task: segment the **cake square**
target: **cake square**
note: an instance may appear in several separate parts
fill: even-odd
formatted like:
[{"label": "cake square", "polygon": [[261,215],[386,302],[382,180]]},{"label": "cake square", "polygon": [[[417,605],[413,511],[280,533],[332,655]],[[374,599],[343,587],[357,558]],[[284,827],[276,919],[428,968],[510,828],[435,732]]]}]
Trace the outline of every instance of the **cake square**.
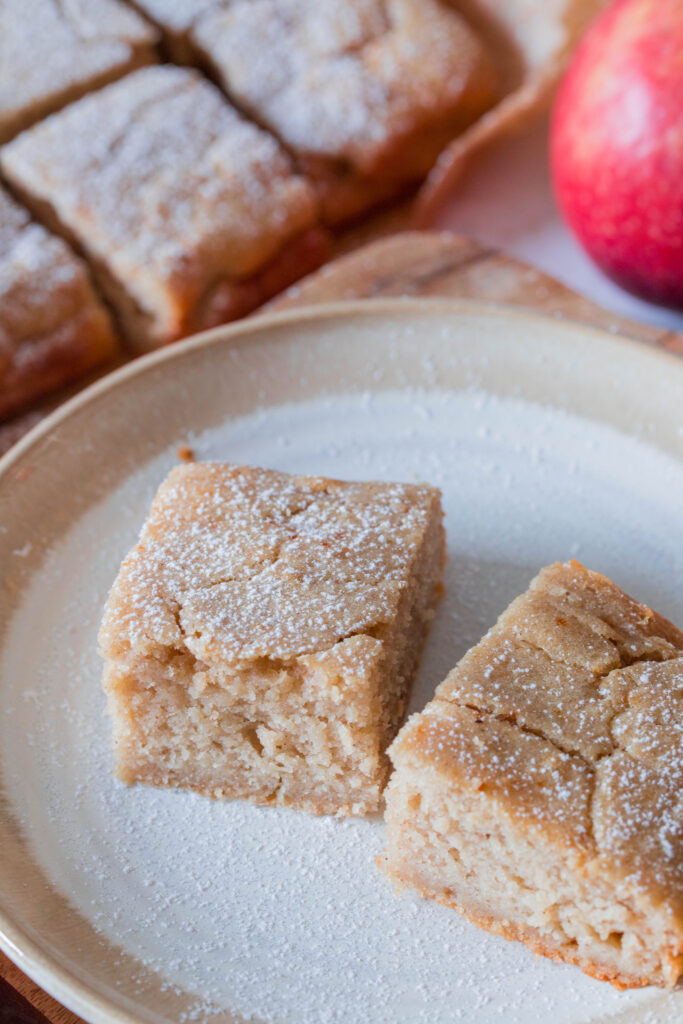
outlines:
[{"label": "cake square", "polygon": [[440,0],[298,0],[254,0],[233,3],[208,13],[196,22],[189,35],[233,101],[282,140],[315,183],[323,203],[324,221],[337,225],[405,191],[425,176],[446,144],[492,105],[496,98],[496,76],[493,61],[476,33],[449,4]]},{"label": "cake square", "polygon": [[60,238],[50,235],[44,228],[30,220],[29,214],[0,189],[0,418],[13,414],[31,401],[81,376],[114,356],[117,345],[108,314],[94,293],[86,267]]},{"label": "cake square", "polygon": [[109,299],[131,349],[149,349],[243,314],[320,263],[326,253],[326,237],[317,226],[317,205],[313,191],[304,178],[294,172],[290,159],[270,135],[241,118],[214,87],[193,70],[166,65],[142,69],[55,114],[8,144],[0,155],[2,169],[22,198],[48,226],[62,233],[88,256],[101,289]]},{"label": "cake square", "polygon": [[639,604],[604,577],[573,562],[546,567],[476,647],[452,670],[423,712],[410,718],[389,750],[395,769],[386,792],[387,846],[382,865],[395,880],[456,909],[486,929],[527,944],[538,953],[579,965],[585,972],[620,987],[675,984],[683,967],[683,633],[645,605]]},{"label": "cake square", "polygon": [[119,0],[70,0],[66,3],[55,0],[10,0],[0,4],[0,143],[5,141],[47,115],[86,93],[120,77],[137,67],[154,62],[158,32]]},{"label": "cake square", "polygon": [[218,463],[194,463],[176,467],[159,489],[136,546],[124,562],[107,601],[100,636],[109,712],[114,726],[116,771],[122,781],[188,788],[213,797],[244,798],[255,803],[286,805],[320,814],[366,814],[377,810],[390,765],[385,750],[400,725],[425,634],[439,594],[445,553],[439,490],[427,485],[341,482]]}]

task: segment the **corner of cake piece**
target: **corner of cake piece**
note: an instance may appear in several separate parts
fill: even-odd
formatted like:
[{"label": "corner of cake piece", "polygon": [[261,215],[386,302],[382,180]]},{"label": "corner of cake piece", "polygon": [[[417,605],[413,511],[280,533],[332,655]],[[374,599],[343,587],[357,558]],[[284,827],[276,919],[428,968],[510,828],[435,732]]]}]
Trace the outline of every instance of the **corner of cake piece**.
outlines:
[{"label": "corner of cake piece", "polygon": [[119,345],[108,313],[94,291],[87,268],[65,242],[31,220],[28,213],[0,186],[0,391],[0,420],[13,415],[29,404],[114,359]]},{"label": "corner of cake piece", "polygon": [[4,143],[42,119],[84,95],[124,76],[134,69],[157,62],[156,44],[159,38],[156,29],[121,0],[72,0],[67,4],[44,0],[14,2],[0,3],[0,28],[2,83],[0,91],[0,143]]}]

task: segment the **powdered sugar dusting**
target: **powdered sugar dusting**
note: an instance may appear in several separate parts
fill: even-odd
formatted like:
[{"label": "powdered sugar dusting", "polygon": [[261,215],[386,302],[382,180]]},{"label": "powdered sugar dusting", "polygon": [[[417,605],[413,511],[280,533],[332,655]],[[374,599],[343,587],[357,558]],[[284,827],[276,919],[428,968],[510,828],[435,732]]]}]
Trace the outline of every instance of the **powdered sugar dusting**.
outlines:
[{"label": "powdered sugar dusting", "polygon": [[[455,10],[435,0],[328,0],[318,4],[305,0],[252,0],[248,3],[234,3],[209,14],[197,23],[192,34],[216,67],[228,91],[295,150],[328,158],[348,160],[363,171],[373,170],[395,140],[431,122],[437,112],[452,117],[460,104],[462,123],[485,109],[494,99],[493,73],[485,61],[481,42]],[[424,149],[430,142],[422,136],[419,143]]]},{"label": "powdered sugar dusting", "polygon": [[123,73],[138,50],[156,41],[157,32],[125,4],[114,0],[23,0],[19,3],[7,2],[0,9],[0,35],[2,42],[2,77],[0,81],[0,126],[10,128],[10,136],[51,108],[58,107],[65,101],[67,91],[84,92],[103,75],[115,76]]},{"label": "powdered sugar dusting", "polygon": [[244,277],[262,268],[290,238],[309,227],[315,220],[314,197],[305,180],[293,173],[291,162],[273,138],[239,116],[214,86],[190,69],[167,66],[144,68],[62,110],[17,138],[3,150],[3,164],[9,176],[30,194],[51,203],[63,225],[76,236],[87,251],[103,260],[112,274],[144,309],[163,310],[197,298],[218,275]]},{"label": "powdered sugar dusting", "polygon": [[[677,1021],[682,1014],[681,997],[648,990],[624,994],[463,923],[453,912],[407,894],[397,896],[372,863],[383,842],[382,822],[317,819],[293,812],[210,801],[185,793],[125,788],[113,781],[95,641],[103,601],[123,555],[132,545],[157,486],[176,459],[175,444],[87,514],[53,553],[19,609],[4,657],[0,747],[5,788],[46,874],[101,933],[187,996],[181,1019],[209,1021],[229,1007],[248,1018],[297,1023],[375,1021],[569,1024],[609,1019],[636,1007],[649,1024]],[[445,599],[439,607],[411,707],[420,709],[458,658],[477,640],[542,565],[574,554],[674,620],[683,623],[682,465],[644,444],[557,411],[478,393],[452,395],[405,392],[324,399],[257,413],[188,439],[197,456],[349,479],[427,480],[443,489],[449,544]],[[68,593],[58,598],[45,580],[69,580]]]},{"label": "powdered sugar dusting", "polygon": [[239,663],[262,657],[285,659],[327,649],[343,638],[389,623],[397,609],[402,589],[408,585],[419,545],[433,517],[439,517],[437,492],[428,486],[344,482],[280,474],[270,471],[213,462],[176,467],[159,490],[139,542],[123,566],[109,602],[103,630],[104,643],[134,645],[154,639],[166,644],[179,640],[196,656],[212,662],[212,650],[222,663]]}]

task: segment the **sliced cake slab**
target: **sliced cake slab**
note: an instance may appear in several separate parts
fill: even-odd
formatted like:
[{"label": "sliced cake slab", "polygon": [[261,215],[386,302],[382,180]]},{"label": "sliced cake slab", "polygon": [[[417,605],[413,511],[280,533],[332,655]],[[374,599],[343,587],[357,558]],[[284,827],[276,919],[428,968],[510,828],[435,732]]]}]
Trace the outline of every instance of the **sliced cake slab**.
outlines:
[{"label": "sliced cake slab", "polygon": [[156,29],[119,0],[4,0],[0,6],[0,143],[5,141],[47,115],[88,92],[125,75],[133,69],[156,60],[154,45],[159,37]]},{"label": "sliced cake slab", "polygon": [[485,928],[524,942],[538,953],[580,965],[586,972],[621,987],[675,984],[683,969],[683,633],[649,608],[635,601],[604,577],[572,562],[546,567],[477,646],[464,657],[437,690],[434,701],[407,722],[389,751],[395,767],[386,795],[387,845],[384,867],[395,880],[455,908]]},{"label": "sliced cake slab", "polygon": [[449,3],[438,0],[267,0],[228,3],[196,21],[189,36],[230,96],[242,108],[281,139],[314,182],[321,197],[326,223],[337,224],[393,197],[425,176],[446,144],[483,113],[497,98],[495,66],[480,38]]},{"label": "sliced cake slab", "polygon": [[444,557],[444,537],[439,492],[428,485],[338,482],[216,463],[195,463],[175,468],[159,490],[137,544],[121,568],[106,606],[99,642],[105,662],[104,682],[114,726],[117,774],[123,781],[190,788],[214,797],[241,797],[257,803],[288,805],[316,813],[359,814],[377,810],[390,765],[385,752],[402,719],[425,634],[438,596]]},{"label": "sliced cake slab", "polygon": [[31,221],[29,214],[0,188],[0,418],[13,414],[31,401],[79,377],[112,358],[117,350],[117,343],[109,316],[93,290],[87,268],[62,239],[49,234],[43,227]]},{"label": "sliced cake slab", "polygon": [[142,69],[55,114],[8,144],[0,155],[1,168],[25,203],[51,228],[61,233],[88,256],[100,287],[111,303],[132,351],[149,349],[244,314],[322,262],[327,250],[327,238],[317,225],[317,204],[313,191],[272,136],[241,118],[215,87],[192,70],[167,65]]}]

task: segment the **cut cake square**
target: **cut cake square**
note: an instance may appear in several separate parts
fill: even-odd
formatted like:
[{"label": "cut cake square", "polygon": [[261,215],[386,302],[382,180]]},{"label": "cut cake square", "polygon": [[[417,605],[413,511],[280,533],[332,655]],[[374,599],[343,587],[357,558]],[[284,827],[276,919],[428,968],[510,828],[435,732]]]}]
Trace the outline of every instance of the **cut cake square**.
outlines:
[{"label": "cut cake square", "polygon": [[281,139],[316,185],[322,200],[324,221],[335,225],[399,194],[425,176],[446,144],[476,119],[497,99],[495,66],[480,38],[449,3],[433,0],[252,0],[232,3],[210,12],[196,22],[189,34],[232,100]]},{"label": "cut cake square", "polygon": [[439,491],[427,485],[340,482],[217,463],[197,463],[176,467],[158,491],[138,543],[123,564],[106,605],[99,641],[105,662],[104,683],[114,727],[116,768],[122,781],[189,788],[214,797],[246,798],[256,803],[288,805],[316,813],[361,814],[377,810],[390,765],[385,750],[400,725],[426,630],[438,596],[444,557],[444,537]]},{"label": "cut cake square", "polygon": [[31,221],[29,214],[0,188],[0,418],[13,414],[31,401],[77,378],[113,357],[118,347],[108,314],[94,293],[87,269],[62,239],[51,235],[41,226]]},{"label": "cut cake square", "polygon": [[71,0],[67,3],[56,0],[5,0],[0,7],[0,143],[5,141],[47,115],[86,93],[118,78],[138,67],[156,61],[154,45],[159,37],[157,31],[119,0]]},{"label": "cut cake square", "polygon": [[484,928],[523,942],[545,956],[578,964],[587,973],[621,987],[674,984],[683,970],[683,633],[645,605],[639,604],[604,577],[573,562],[544,568],[526,593],[513,602],[494,627],[454,668],[423,712],[410,718],[389,750],[395,769],[386,792],[387,843],[383,866],[394,879],[459,910]]},{"label": "cut cake square", "polygon": [[64,235],[88,257],[100,287],[111,302],[130,347],[136,350],[154,347],[244,314],[322,262],[327,252],[327,237],[317,225],[317,202],[309,183],[294,171],[290,160],[272,136],[241,118],[215,87],[194,71],[167,65],[142,69],[57,113],[9,143],[0,154],[1,168],[24,202],[49,226]]}]

